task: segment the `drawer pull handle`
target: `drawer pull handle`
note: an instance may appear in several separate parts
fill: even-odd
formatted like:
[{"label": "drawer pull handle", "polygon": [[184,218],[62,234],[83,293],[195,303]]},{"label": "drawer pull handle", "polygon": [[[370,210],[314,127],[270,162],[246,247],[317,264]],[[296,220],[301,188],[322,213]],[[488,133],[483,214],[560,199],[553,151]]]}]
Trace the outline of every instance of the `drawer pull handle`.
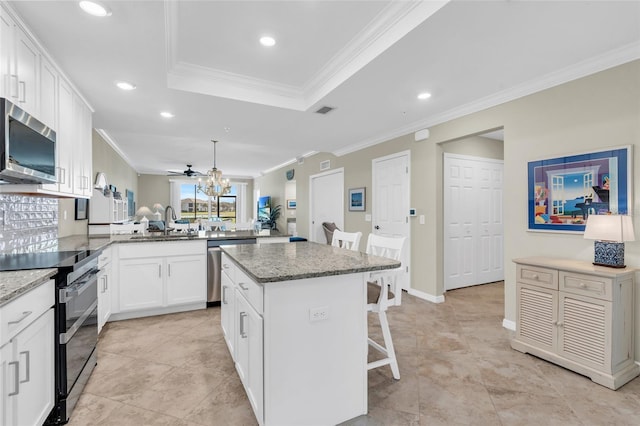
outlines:
[{"label": "drawer pull handle", "polygon": [[532,277],[534,280],[538,280],[539,277],[538,274],[533,274]]},{"label": "drawer pull handle", "polygon": [[14,380],[15,388],[14,386],[15,391],[11,393],[8,393],[8,396],[13,396],[18,395],[20,390],[19,385],[20,381],[19,380],[19,363],[18,361],[8,362],[8,366],[15,365],[15,369]]},{"label": "drawer pull handle", "polygon": [[226,292],[227,286],[222,286],[222,303],[226,305],[228,302],[226,298]]},{"label": "drawer pull handle", "polygon": [[244,317],[245,319],[248,315],[248,314],[244,312],[240,312],[239,318],[240,322],[240,334],[241,338],[247,338],[247,335],[245,329],[244,330],[245,326]]},{"label": "drawer pull handle", "polygon": [[32,314],[32,311],[24,311],[19,319],[14,321],[9,321],[8,324],[9,325],[17,324],[21,322],[25,319],[30,315]]},{"label": "drawer pull handle", "polygon": [[20,381],[20,383],[26,383],[30,381],[30,351],[23,351],[19,353],[21,354],[19,355],[25,355],[26,374],[25,379]]},{"label": "drawer pull handle", "polygon": [[242,290],[246,291],[250,289],[244,285],[245,284],[241,282],[237,284],[239,285],[239,286]]},{"label": "drawer pull handle", "polygon": [[586,284],[582,282],[580,282],[579,285],[580,288],[586,288]]}]

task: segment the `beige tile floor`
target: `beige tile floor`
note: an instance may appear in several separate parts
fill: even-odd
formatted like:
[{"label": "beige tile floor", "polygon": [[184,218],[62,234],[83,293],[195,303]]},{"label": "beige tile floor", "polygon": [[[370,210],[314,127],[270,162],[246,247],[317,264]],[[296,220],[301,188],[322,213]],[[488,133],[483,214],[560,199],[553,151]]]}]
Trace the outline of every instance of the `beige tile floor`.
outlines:
[{"label": "beige tile floor", "polygon": [[[389,311],[389,318],[400,364],[401,381],[393,381],[389,367],[369,371],[369,414],[349,421],[347,425],[640,425],[640,379],[634,380],[617,391],[611,391],[581,376],[536,358],[509,349],[510,332],[501,327],[503,316],[503,284],[495,283],[448,292],[444,304],[433,304],[406,295],[402,305]],[[99,363],[88,383],[69,424],[73,426],[98,425],[243,425],[257,425],[221,335],[219,307],[200,311],[109,323],[98,341]],[[371,315],[370,334],[380,336],[378,323]]]}]

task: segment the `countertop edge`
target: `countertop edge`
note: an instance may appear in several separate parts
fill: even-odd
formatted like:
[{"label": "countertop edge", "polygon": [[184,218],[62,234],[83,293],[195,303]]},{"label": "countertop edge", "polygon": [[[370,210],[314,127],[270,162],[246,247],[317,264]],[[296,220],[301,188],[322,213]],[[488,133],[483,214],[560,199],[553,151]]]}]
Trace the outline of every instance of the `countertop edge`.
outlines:
[{"label": "countertop edge", "polygon": [[[57,273],[57,269],[53,268],[43,269],[19,271],[12,271],[2,272],[0,276],[4,276],[4,278],[0,279],[0,288],[5,288],[4,280],[8,279],[25,280],[30,280],[20,284],[3,294],[0,293],[0,307],[1,307],[11,302],[31,290],[47,282]],[[36,274],[34,278],[29,278],[28,275],[33,275]]]}]

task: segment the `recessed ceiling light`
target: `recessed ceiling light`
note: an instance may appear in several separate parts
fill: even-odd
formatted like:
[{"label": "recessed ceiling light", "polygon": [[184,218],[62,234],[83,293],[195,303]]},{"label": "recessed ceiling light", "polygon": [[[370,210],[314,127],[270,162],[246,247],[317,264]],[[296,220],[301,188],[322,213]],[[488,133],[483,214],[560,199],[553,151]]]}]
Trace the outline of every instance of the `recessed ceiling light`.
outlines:
[{"label": "recessed ceiling light", "polygon": [[128,91],[136,89],[136,85],[128,82],[122,81],[118,81],[120,82],[116,82],[116,86],[122,90]]},{"label": "recessed ceiling light", "polygon": [[98,2],[85,0],[81,0],[83,1],[79,1],[79,5],[85,12],[94,16],[101,17],[106,17],[111,15],[111,10],[106,6]]},{"label": "recessed ceiling light", "polygon": [[427,92],[422,92],[424,93],[420,93],[417,97],[418,99],[423,100],[427,99],[431,97],[431,94]]},{"label": "recessed ceiling light", "polygon": [[160,113],[161,116],[165,118],[173,118],[174,116],[175,115],[170,112],[164,111]]},{"label": "recessed ceiling light", "polygon": [[274,46],[276,44],[276,40],[272,37],[268,36],[264,36],[260,38],[260,42],[263,46],[270,47]]}]

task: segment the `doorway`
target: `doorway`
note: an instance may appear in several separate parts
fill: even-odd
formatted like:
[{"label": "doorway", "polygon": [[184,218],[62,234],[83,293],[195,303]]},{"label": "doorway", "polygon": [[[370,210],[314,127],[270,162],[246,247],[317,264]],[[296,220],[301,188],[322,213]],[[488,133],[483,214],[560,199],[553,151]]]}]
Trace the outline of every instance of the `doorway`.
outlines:
[{"label": "doorway", "polygon": [[334,222],[339,229],[344,230],[344,169],[341,168],[310,176],[310,211],[309,240],[315,242],[324,244],[327,243],[325,235],[322,226],[322,222]]},{"label": "doorway", "polygon": [[407,291],[411,288],[410,275],[410,258],[411,236],[409,219],[410,199],[410,151],[401,152],[372,160],[372,233],[385,236],[407,237],[402,252],[403,274],[398,275],[399,287]]},{"label": "doorway", "polygon": [[[504,280],[503,222],[503,144],[500,131],[498,141],[482,136],[476,136],[460,141],[456,141],[456,145],[443,144],[443,187],[444,291],[474,285]],[[465,155],[460,152],[491,155],[491,158],[473,155]]]}]

